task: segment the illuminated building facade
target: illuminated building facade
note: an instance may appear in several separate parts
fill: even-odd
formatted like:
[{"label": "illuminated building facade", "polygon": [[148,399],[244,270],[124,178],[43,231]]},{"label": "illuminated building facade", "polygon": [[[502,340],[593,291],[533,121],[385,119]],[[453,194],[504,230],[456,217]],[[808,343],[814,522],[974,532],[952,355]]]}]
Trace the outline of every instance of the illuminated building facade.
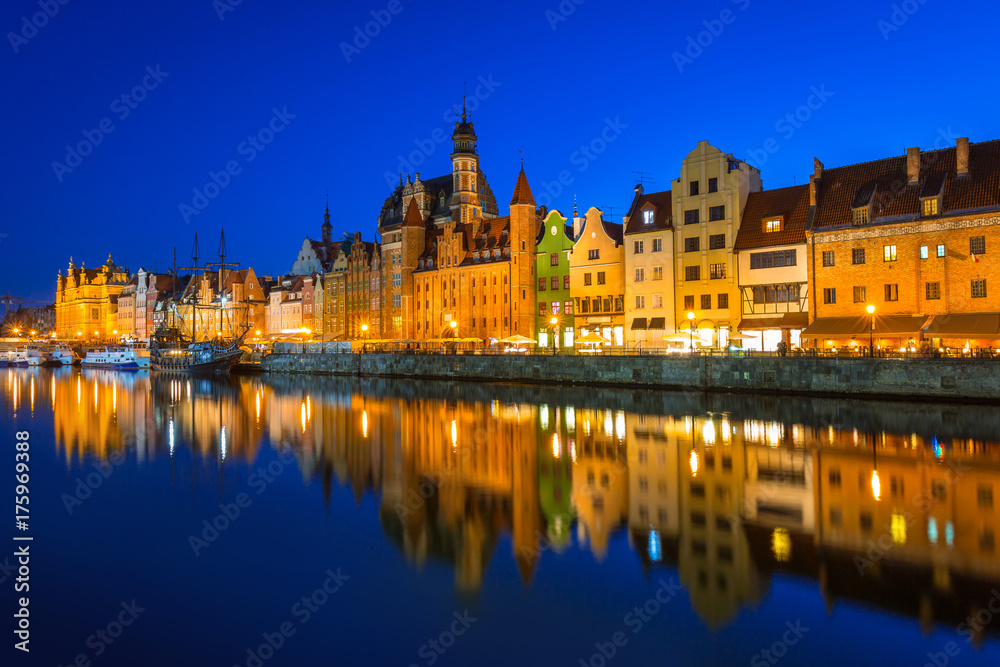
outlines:
[{"label": "illuminated building facade", "polygon": [[111,339],[118,324],[117,312],[112,304],[130,280],[127,268],[114,264],[109,253],[106,263],[95,269],[86,269],[82,262],[78,269],[70,258],[66,277],[59,272],[56,293],[56,331],[58,339],[81,340],[88,342],[101,342]]}]

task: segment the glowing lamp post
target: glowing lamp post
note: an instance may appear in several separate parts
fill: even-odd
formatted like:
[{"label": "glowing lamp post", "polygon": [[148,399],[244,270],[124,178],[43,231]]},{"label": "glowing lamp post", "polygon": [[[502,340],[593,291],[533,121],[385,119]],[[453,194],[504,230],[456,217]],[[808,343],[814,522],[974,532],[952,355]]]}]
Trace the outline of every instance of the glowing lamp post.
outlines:
[{"label": "glowing lamp post", "polygon": [[872,357],[874,356],[874,345],[873,341],[874,333],[874,315],[875,309],[874,305],[867,305],[867,311],[870,317],[870,335],[869,356]]},{"label": "glowing lamp post", "polygon": [[[365,340],[367,343],[368,335],[368,324],[362,324],[361,328],[362,334]],[[365,351],[366,342],[363,345],[363,351]]]},{"label": "glowing lamp post", "polygon": [[550,320],[553,329],[552,350],[552,354],[555,355],[556,353],[556,341],[558,334],[558,318],[554,316]]}]

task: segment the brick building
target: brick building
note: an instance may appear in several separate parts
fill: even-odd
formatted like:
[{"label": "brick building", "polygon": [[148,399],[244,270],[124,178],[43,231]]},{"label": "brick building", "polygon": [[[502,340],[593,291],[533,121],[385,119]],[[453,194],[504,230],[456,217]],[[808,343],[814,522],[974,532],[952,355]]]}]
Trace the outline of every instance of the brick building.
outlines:
[{"label": "brick building", "polygon": [[454,335],[467,338],[498,339],[517,334],[533,337],[535,320],[534,256],[536,236],[541,223],[528,182],[522,167],[512,198],[509,216],[500,217],[495,197],[480,166],[475,129],[464,110],[453,131],[452,173],[427,180],[406,178],[385,201],[378,220],[382,254],[381,273],[381,338],[397,340],[406,339],[425,340]]},{"label": "brick building", "polygon": [[[830,169],[817,160],[810,184],[809,276],[812,324],[802,334],[814,347],[868,346],[870,328],[874,321],[874,345],[887,348],[930,346],[948,348],[991,346],[1000,338],[1000,292],[988,276],[997,269],[997,249],[1000,245],[1000,140],[970,144],[964,137],[952,148],[923,152],[910,147],[906,155]],[[868,306],[874,307],[874,317],[868,316]]]}]

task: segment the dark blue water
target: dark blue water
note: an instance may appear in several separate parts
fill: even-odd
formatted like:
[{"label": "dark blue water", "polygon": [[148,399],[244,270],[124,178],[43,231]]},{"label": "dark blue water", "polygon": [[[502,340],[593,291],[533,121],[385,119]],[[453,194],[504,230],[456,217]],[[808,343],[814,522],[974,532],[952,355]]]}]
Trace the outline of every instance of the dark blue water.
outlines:
[{"label": "dark blue water", "polygon": [[518,386],[297,377],[236,378],[226,381],[74,370],[5,369],[2,395],[6,474],[0,492],[12,499],[15,431],[31,433],[30,530],[22,534],[8,518],[0,564],[12,561],[13,535],[30,535],[30,656],[14,650],[15,576],[1,569],[6,665],[297,665],[909,664],[1000,665],[1000,561],[994,539],[1000,523],[1000,408]]}]

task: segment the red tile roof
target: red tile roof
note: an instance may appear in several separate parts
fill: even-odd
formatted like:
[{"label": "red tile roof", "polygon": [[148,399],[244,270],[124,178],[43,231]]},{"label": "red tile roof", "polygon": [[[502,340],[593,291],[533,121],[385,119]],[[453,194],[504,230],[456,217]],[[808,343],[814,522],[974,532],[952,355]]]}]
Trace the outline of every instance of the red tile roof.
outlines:
[{"label": "red tile roof", "polygon": [[425,225],[423,217],[421,214],[415,198],[410,200],[411,201],[404,219],[403,226],[415,226],[422,227]]},{"label": "red tile roof", "polygon": [[[672,228],[672,191],[667,191],[640,195],[634,205],[632,214],[624,230],[625,235]],[[647,204],[652,205],[654,212],[653,225],[648,225],[644,223],[642,212],[644,208],[648,208]]]},{"label": "red tile roof", "polygon": [[536,204],[522,166],[522,169],[519,174],[510,206],[521,205],[529,205],[535,208]]},{"label": "red tile roof", "polygon": [[[736,251],[749,249],[801,243],[805,243],[809,209],[809,185],[801,185],[750,193],[747,202],[734,247]],[[782,229],[777,232],[764,232],[763,219],[783,216]]]},{"label": "red tile roof", "polygon": [[905,155],[824,170],[818,184],[818,204],[813,226],[818,229],[853,225],[852,204],[870,188],[875,188],[874,204],[871,216],[873,224],[916,219],[921,216],[920,193],[928,194],[941,179],[945,179],[941,216],[979,209],[1000,209],[1000,140],[969,144],[968,177],[956,178],[956,147],[924,152],[920,156],[921,167],[919,185],[907,186],[907,159]]}]

